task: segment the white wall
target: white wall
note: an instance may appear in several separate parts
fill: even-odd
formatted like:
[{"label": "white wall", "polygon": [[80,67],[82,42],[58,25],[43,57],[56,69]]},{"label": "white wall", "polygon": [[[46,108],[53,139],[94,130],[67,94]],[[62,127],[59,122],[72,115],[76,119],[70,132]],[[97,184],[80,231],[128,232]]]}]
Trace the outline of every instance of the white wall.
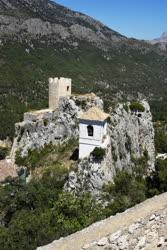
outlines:
[{"label": "white wall", "polygon": [[95,146],[96,145],[85,144],[81,144],[83,143],[79,144],[79,159],[82,159],[89,156],[92,151],[94,150]]},{"label": "white wall", "polygon": [[[102,147],[102,140],[105,133],[106,135],[107,131],[107,123],[92,121],[88,121],[80,120],[79,129],[79,156],[80,160],[82,158],[88,157],[95,147]],[[93,136],[88,136],[87,126],[89,125],[92,125],[94,129],[94,133]]]}]

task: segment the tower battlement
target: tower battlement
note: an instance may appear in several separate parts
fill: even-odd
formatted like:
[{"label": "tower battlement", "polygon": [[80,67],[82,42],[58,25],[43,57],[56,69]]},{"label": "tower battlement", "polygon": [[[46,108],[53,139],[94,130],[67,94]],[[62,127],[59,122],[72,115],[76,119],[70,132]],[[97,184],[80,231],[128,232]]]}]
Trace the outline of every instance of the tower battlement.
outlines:
[{"label": "tower battlement", "polygon": [[59,99],[62,97],[69,96],[71,95],[71,90],[72,80],[70,78],[66,78],[60,77],[61,78],[54,77],[56,78],[50,78],[48,79],[49,83],[49,109],[50,109],[54,110],[58,108],[59,103]]}]

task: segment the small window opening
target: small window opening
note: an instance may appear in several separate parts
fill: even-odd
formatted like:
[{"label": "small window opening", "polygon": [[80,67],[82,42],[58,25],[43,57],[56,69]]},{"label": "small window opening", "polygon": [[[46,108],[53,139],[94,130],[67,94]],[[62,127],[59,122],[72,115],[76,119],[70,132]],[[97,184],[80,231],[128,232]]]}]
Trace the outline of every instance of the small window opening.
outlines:
[{"label": "small window opening", "polygon": [[88,136],[93,136],[94,132],[93,126],[89,125],[88,127],[87,125]]},{"label": "small window opening", "polygon": [[69,86],[67,86],[67,91],[69,91]]}]

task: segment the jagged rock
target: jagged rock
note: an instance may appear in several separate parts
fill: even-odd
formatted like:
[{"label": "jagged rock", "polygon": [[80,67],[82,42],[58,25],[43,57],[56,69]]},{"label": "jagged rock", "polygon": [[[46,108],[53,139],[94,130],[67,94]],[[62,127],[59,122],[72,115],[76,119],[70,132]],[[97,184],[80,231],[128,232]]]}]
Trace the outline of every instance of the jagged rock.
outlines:
[{"label": "jagged rock", "polygon": [[159,241],[158,242],[157,247],[161,247],[163,245],[165,240],[164,237],[160,237]]},{"label": "jagged rock", "polygon": [[156,216],[154,213],[153,215],[151,215],[149,220],[151,220],[149,221],[155,220]]},{"label": "jagged rock", "polygon": [[130,110],[129,105],[131,104],[126,104],[127,108],[122,104],[118,104],[111,114],[111,123],[109,126],[108,133],[109,133],[111,142],[109,147],[107,148],[105,157],[101,162],[97,162],[92,159],[92,156],[88,159],[84,159],[79,162],[77,171],[69,174],[69,179],[65,186],[66,190],[77,193],[88,191],[97,196],[101,192],[103,185],[113,180],[117,169],[122,170],[132,170],[134,165],[134,161],[146,155],[147,159],[147,169],[148,173],[154,170],[155,155],[154,138],[154,130],[153,126],[152,117],[150,110],[149,104],[144,100],[141,102],[144,108],[144,112],[134,112]]},{"label": "jagged rock", "polygon": [[122,231],[120,230],[116,232],[115,233],[110,235],[109,240],[111,243],[115,242],[121,235]]},{"label": "jagged rock", "polygon": [[24,121],[16,124],[15,129],[16,127],[15,138],[11,154],[11,158],[14,158],[16,150],[20,150],[22,157],[26,156],[29,150],[33,150],[42,148],[46,145],[51,144],[55,145],[59,143],[62,143],[71,138],[78,138],[78,122],[79,114],[93,106],[103,107],[103,102],[100,98],[95,95],[91,93],[87,95],[81,96],[77,96],[65,97],[60,100],[60,104],[58,110],[53,111],[48,109],[25,113],[24,116]]},{"label": "jagged rock", "polygon": [[[149,106],[146,101],[141,101],[145,112],[132,112],[129,107],[130,104],[126,104],[128,109],[122,104],[118,104],[115,109],[111,113],[111,124],[109,124],[108,133],[110,137],[110,141],[107,147],[105,156],[103,160],[99,161],[94,160],[92,157],[79,161],[78,166],[76,171],[69,174],[69,180],[65,185],[65,189],[72,192],[77,193],[88,191],[96,196],[100,195],[103,185],[113,180],[117,169],[121,170],[125,169],[130,171],[134,165],[134,160],[138,159],[147,153],[148,161],[147,163],[149,171],[154,169],[155,154],[154,141],[154,130]],[[78,128],[78,119],[82,112],[87,110],[93,106],[96,106],[103,110],[103,102],[100,98],[93,94],[86,94],[88,95],[65,97],[60,100],[58,109],[54,111],[48,109],[39,111],[26,113],[24,116],[24,122],[16,124],[16,135],[11,153],[11,158],[16,150],[20,150],[22,156],[26,156],[29,150],[39,149],[50,143],[54,145],[60,144],[72,138],[78,138],[79,133]]]},{"label": "jagged rock", "polygon": [[106,237],[104,237],[98,241],[97,245],[99,246],[103,246],[107,245],[108,241],[108,238]]},{"label": "jagged rock", "polygon": [[104,184],[104,183],[108,183],[111,179],[112,180],[115,173],[115,171],[112,165],[110,164],[111,160],[111,149],[110,147],[106,149],[106,154],[105,158],[101,161],[94,161],[92,158],[88,159],[81,160],[78,166],[77,172],[73,173],[75,172],[70,173],[68,182],[66,183],[65,188],[66,190],[71,191],[76,193],[80,193],[86,191],[84,190],[89,191],[93,194],[97,196],[99,195]]},{"label": "jagged rock", "polygon": [[134,250],[142,249],[145,245],[146,243],[146,236],[144,236],[140,238],[139,241]]},{"label": "jagged rock", "polygon": [[112,124],[110,127],[110,131],[112,151],[113,159],[112,163],[116,168],[121,170],[131,168],[133,165],[133,159],[137,159],[143,156],[145,151],[147,151],[149,160],[148,161],[148,165],[150,170],[154,169],[155,154],[154,139],[154,130],[152,121],[152,117],[148,103],[146,101],[142,101],[142,104],[145,109],[145,112],[133,112],[129,109],[127,112],[123,104],[118,104],[115,110],[111,115],[112,119]]},{"label": "jagged rock", "polygon": [[140,227],[140,224],[139,223],[135,223],[135,224],[130,225],[129,230],[128,232],[132,234],[134,233],[134,231]]}]

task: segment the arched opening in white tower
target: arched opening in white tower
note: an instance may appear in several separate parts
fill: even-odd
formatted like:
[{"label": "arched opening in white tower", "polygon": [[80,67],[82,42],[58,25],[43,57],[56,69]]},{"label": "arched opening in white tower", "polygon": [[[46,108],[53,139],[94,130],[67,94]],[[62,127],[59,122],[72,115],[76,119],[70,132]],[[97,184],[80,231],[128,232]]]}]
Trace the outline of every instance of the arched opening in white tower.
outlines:
[{"label": "arched opening in white tower", "polygon": [[94,130],[93,126],[90,125],[88,126],[87,127],[88,136],[92,136],[92,138],[94,134]]}]

